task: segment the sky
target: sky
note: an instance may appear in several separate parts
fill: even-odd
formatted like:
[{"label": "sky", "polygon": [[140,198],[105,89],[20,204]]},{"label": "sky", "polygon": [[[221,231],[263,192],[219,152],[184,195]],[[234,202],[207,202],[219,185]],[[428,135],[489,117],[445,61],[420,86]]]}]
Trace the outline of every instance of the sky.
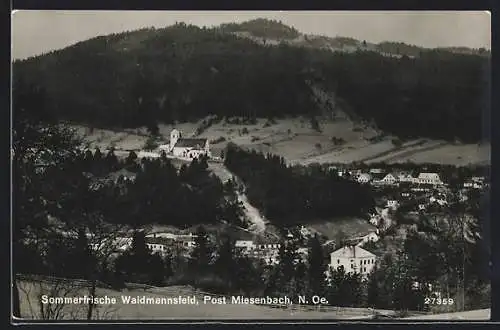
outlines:
[{"label": "sky", "polygon": [[180,22],[208,27],[231,22],[241,22],[257,18],[275,19],[294,27],[302,33],[322,35],[333,37],[338,36],[351,37],[369,42],[396,41],[431,48],[438,47],[461,46],[491,49],[491,14],[485,11],[409,11],[403,12],[369,11],[217,11],[49,11],[13,11],[12,24],[12,59],[21,59],[69,46],[75,43],[97,36],[149,27],[161,28]]}]

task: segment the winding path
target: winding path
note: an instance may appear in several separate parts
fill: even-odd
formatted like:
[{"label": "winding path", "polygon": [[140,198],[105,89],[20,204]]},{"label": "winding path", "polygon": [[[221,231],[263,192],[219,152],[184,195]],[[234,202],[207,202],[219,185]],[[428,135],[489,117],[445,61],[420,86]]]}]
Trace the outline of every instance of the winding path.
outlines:
[{"label": "winding path", "polygon": [[[267,222],[261,214],[259,210],[250,204],[246,195],[238,192],[238,198],[242,203],[244,208],[244,212],[246,217],[252,224],[249,228],[249,230],[260,235],[266,231],[266,226]],[[209,165],[209,169],[216,175],[220,178],[223,183],[227,182],[227,181],[232,178],[236,176],[228,170],[222,163],[214,163],[210,162]]]}]

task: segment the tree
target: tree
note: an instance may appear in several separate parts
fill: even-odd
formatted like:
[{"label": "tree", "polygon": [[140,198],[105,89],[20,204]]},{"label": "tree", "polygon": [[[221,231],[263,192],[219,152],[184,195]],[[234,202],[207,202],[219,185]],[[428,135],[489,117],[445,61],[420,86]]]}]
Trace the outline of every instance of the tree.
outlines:
[{"label": "tree", "polygon": [[360,274],[356,273],[346,273],[343,267],[339,267],[339,269],[330,271],[330,276],[328,285],[326,289],[326,294],[328,301],[338,306],[348,306],[352,307],[361,305],[363,298],[362,279]]},{"label": "tree", "polygon": [[126,159],[126,164],[129,165],[135,164],[135,163],[137,159],[138,158],[136,153],[134,151],[130,151]]},{"label": "tree", "polygon": [[296,244],[290,240],[288,241],[281,241],[278,253],[278,264],[273,267],[271,276],[267,290],[274,294],[283,295],[291,295],[295,293],[296,285],[295,281],[296,269],[296,262],[299,258]]},{"label": "tree", "polygon": [[143,147],[143,149],[147,151],[151,151],[155,150],[158,146],[158,144],[155,139],[155,138],[151,136],[150,138],[149,136],[145,143]]},{"label": "tree", "polygon": [[[13,273],[17,274],[17,269],[23,265],[24,260],[16,258],[21,250],[27,247],[39,255],[43,255],[42,250],[46,245],[46,241],[49,215],[57,217],[58,210],[57,205],[58,197],[56,193],[46,194],[55,185],[50,180],[54,177],[46,174],[52,172],[65,173],[61,171],[69,161],[78,155],[79,151],[76,147],[81,144],[81,139],[77,138],[75,132],[64,126],[57,123],[49,114],[50,105],[45,91],[36,85],[31,85],[22,80],[15,79],[12,96],[13,100],[13,153],[12,157],[13,169],[13,214],[14,218],[13,233]],[[19,295],[16,278],[13,278],[14,316],[20,316]]]},{"label": "tree", "polygon": [[214,263],[214,270],[217,275],[226,283],[228,288],[231,289],[235,286],[234,270],[236,266],[235,250],[234,243],[228,235],[224,235],[218,249],[217,253],[217,257]]},{"label": "tree", "polygon": [[346,243],[347,238],[348,238],[344,231],[340,230],[336,233],[335,237],[335,241],[338,247],[341,247],[345,245]]},{"label": "tree", "polygon": [[326,267],[323,248],[316,234],[309,240],[308,267],[307,272],[308,278],[308,282],[309,290],[311,295],[317,295],[321,296],[323,294],[325,287],[325,277]]},{"label": "tree", "polygon": [[199,226],[197,232],[196,231],[195,245],[190,258],[190,265],[192,270],[198,273],[202,274],[206,274],[209,270],[212,263],[212,248],[209,243],[208,236],[203,226]]}]

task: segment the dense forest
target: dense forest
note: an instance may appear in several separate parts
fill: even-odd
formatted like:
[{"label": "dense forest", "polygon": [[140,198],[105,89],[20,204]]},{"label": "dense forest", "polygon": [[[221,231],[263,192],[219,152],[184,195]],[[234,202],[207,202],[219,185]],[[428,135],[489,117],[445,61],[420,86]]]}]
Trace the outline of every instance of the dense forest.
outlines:
[{"label": "dense forest", "polygon": [[[14,63],[14,87],[23,80],[42,85],[49,94],[52,110],[56,118],[84,123],[99,127],[133,127],[163,122],[188,121],[214,114],[220,117],[279,117],[300,115],[311,116],[322,115],[332,110],[317,100],[313,89],[321,89],[336,99],[335,106],[368,122],[374,122],[382,130],[407,138],[421,136],[477,143],[483,136],[483,123],[488,121],[489,56],[455,54],[442,50],[424,51],[416,58],[396,58],[384,56],[376,51],[362,51],[346,53],[287,45],[265,46],[224,31],[241,31],[246,26],[232,24],[217,28],[202,28],[180,23],[163,29],[145,29],[97,37],[57,51]],[[294,35],[295,29],[285,29],[280,25],[279,29],[262,28],[269,33]]]},{"label": "dense forest", "polygon": [[324,170],[319,167],[313,167],[305,168],[288,166],[282,157],[243,150],[229,143],[225,158],[225,165],[245,183],[247,198],[271,221],[277,224],[288,225],[299,222],[304,223],[322,219],[330,219],[346,216],[363,215],[374,207],[374,202],[369,189],[352,181],[338,177],[336,173]]}]

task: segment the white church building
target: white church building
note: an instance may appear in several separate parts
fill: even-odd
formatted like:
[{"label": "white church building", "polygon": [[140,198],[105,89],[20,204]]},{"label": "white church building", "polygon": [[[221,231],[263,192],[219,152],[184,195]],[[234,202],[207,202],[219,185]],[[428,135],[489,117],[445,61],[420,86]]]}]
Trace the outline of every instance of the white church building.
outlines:
[{"label": "white church building", "polygon": [[180,130],[173,129],[170,134],[170,143],[159,147],[163,150],[173,154],[173,156],[177,157],[188,158],[192,159],[197,158],[202,155],[211,156],[210,152],[209,143],[208,139],[204,138],[182,138]]}]

